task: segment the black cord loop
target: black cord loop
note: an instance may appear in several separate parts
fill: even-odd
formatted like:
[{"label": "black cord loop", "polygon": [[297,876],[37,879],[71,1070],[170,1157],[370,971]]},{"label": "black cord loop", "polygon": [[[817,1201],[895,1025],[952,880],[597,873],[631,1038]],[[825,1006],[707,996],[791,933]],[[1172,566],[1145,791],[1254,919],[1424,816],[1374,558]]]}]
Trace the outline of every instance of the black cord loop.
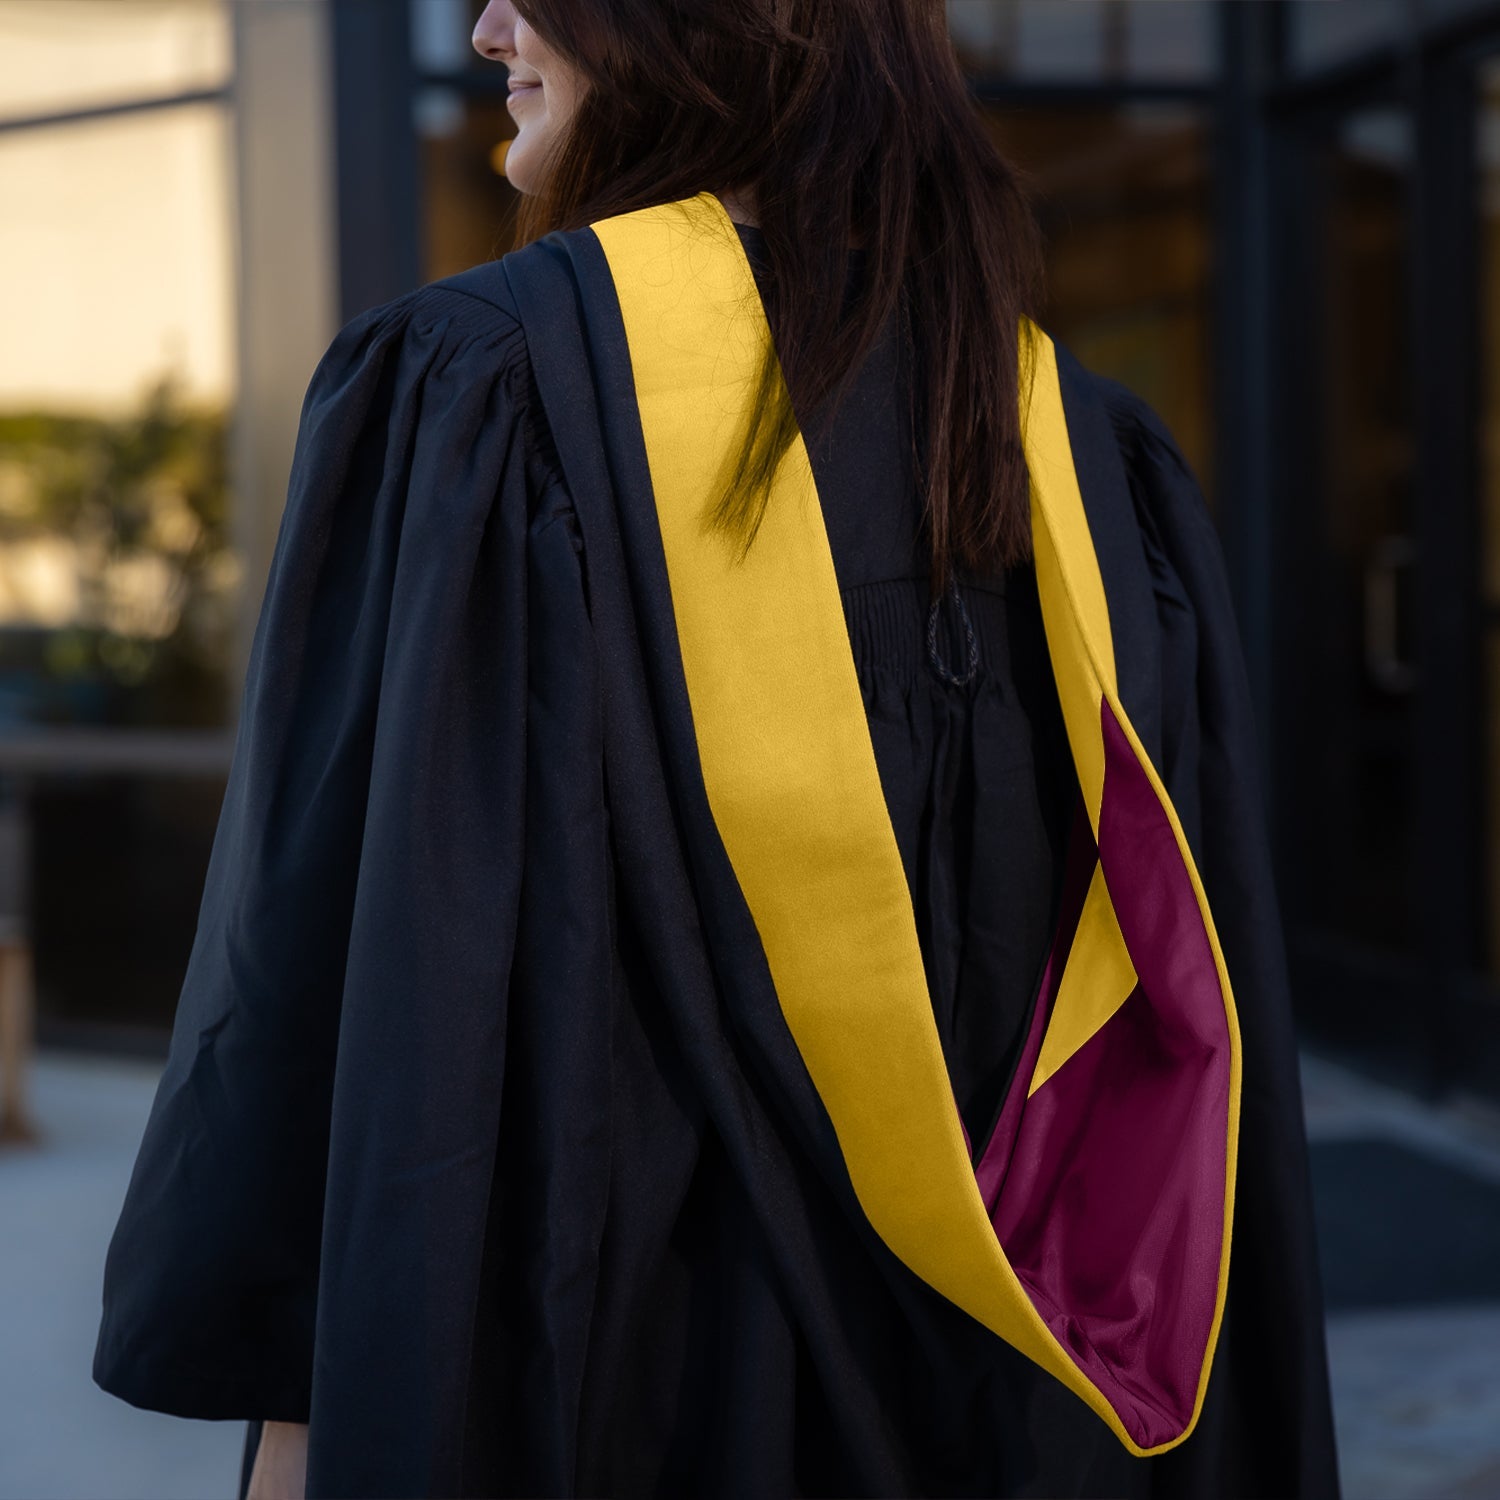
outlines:
[{"label": "black cord loop", "polygon": [[[969,615],[955,580],[950,576],[945,595],[940,595],[932,600],[929,612],[927,635],[929,665],[942,680],[952,685],[963,686],[972,680],[978,668],[978,650],[977,641]],[[967,669],[961,676],[952,672],[939,653],[937,643],[938,613],[945,596],[951,597],[958,610],[966,638]]]}]

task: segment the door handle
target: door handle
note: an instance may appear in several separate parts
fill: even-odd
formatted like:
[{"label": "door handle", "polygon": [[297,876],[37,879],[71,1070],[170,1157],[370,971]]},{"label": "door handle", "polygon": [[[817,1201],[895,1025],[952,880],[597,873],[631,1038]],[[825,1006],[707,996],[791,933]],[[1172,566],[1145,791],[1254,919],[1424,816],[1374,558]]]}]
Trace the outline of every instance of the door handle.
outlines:
[{"label": "door handle", "polygon": [[1366,670],[1375,685],[1392,694],[1407,694],[1415,688],[1418,674],[1414,665],[1401,656],[1399,630],[1399,577],[1401,570],[1413,566],[1417,550],[1410,536],[1386,535],[1373,547],[1364,571],[1364,650]]}]

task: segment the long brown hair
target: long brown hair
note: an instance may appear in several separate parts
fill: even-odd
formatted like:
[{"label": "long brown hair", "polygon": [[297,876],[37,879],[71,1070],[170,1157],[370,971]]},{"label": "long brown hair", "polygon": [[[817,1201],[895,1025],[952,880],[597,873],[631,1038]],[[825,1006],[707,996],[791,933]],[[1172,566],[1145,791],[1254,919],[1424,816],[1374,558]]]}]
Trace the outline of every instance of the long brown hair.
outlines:
[{"label": "long brown hair", "polygon": [[[752,194],[773,273],[765,304],[773,342],[730,488],[713,516],[748,549],[763,515],[771,480],[803,414],[837,409],[847,373],[860,363],[894,310],[911,364],[913,452],[936,590],[945,586],[955,565],[990,574],[1030,557],[1030,517],[1019,405],[1020,320],[1037,306],[1042,284],[1040,237],[1024,180],[993,144],[953,48],[942,0],[515,0],[515,9],[586,81],[580,104],[538,189],[519,206],[516,243],[708,190]],[[850,236],[867,251],[861,294],[843,313]]]}]

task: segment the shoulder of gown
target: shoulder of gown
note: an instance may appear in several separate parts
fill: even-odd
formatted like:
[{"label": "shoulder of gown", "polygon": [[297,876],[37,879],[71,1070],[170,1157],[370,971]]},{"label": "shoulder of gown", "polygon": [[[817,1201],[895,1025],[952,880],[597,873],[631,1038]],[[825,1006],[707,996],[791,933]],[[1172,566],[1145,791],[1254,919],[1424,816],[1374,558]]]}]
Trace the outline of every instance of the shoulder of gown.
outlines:
[{"label": "shoulder of gown", "polygon": [[[561,471],[532,370],[522,325],[505,281],[495,262],[428,284],[357,314],[337,332],[314,370],[303,405],[299,444],[321,441],[329,431],[347,432],[354,423],[376,421],[418,397],[423,417],[422,432],[449,442],[470,435],[481,423],[493,433],[515,431],[531,478],[544,490],[561,481]],[[296,500],[295,475],[288,496],[288,510]]]},{"label": "shoulder of gown", "polygon": [[[423,1263],[403,1234],[414,1206],[440,1223],[451,1202],[483,1201],[481,1143],[493,1137],[494,1120],[460,1116],[449,1101],[498,1097],[500,1035],[493,1022],[517,942],[529,767],[544,763],[591,786],[593,692],[580,534],[535,391],[519,320],[502,305],[452,283],[433,283],[355,316],[331,340],[307,386],[286,496],[241,694],[234,750],[164,1070],[107,1256],[93,1379],[130,1403],[187,1417],[309,1421],[315,1348],[368,1359],[369,1331],[396,1264]],[[400,1130],[380,1127],[373,1110],[402,1117]],[[411,1003],[440,993],[445,1007]]]}]

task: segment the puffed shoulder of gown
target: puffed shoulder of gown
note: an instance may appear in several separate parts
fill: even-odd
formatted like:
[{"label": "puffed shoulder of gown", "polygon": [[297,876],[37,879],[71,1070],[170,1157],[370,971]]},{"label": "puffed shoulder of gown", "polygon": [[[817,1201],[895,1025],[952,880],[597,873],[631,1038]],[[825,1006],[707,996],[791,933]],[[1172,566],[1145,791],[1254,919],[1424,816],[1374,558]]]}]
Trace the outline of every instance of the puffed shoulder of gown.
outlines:
[{"label": "puffed shoulder of gown", "polygon": [[108,1255],[94,1380],[129,1403],[186,1417],[312,1422],[308,1496],[555,1494],[1338,1494],[1294,1037],[1257,772],[1252,714],[1219,545],[1200,491],[1169,432],[1138,396],[1094,376],[1091,462],[1118,465],[1130,497],[1114,547],[1133,580],[1118,592],[1150,659],[1121,669],[1214,903],[1240,1010],[1244,1067],[1234,1269],[1202,1419],[1178,1449],[1133,1459],[1078,1398],[912,1274],[871,1231],[849,1186],[827,1116],[773,1000],[743,1000],[724,976],[763,963],[690,766],[693,729],[671,654],[665,572],[628,567],[610,530],[581,528],[567,439],[600,397],[586,382],[543,405],[510,284],[493,263],[367,311],[339,332],[313,375],[243,692],[235,749],[166,1063]]}]

